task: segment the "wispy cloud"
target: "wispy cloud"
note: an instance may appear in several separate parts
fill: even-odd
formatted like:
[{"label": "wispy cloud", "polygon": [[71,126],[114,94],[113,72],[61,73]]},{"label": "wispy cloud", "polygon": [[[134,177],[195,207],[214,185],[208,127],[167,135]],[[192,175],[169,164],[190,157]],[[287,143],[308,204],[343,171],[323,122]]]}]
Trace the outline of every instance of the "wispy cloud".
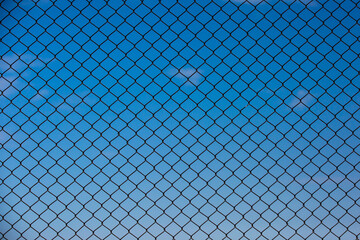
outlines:
[{"label": "wispy cloud", "polygon": [[0,89],[1,93],[0,95],[10,95],[16,91],[14,90],[16,90],[12,84],[19,76],[19,72],[17,71],[23,71],[25,67],[21,65],[22,61],[19,61],[19,56],[15,55],[16,54],[12,54],[10,55],[6,55],[1,57],[0,62],[0,69],[1,73],[0,82]]},{"label": "wispy cloud", "polygon": [[196,86],[200,84],[203,79],[202,70],[193,68],[189,68],[175,69],[176,68],[172,69],[167,73],[173,78],[176,79],[186,86]]},{"label": "wispy cloud", "polygon": [[4,96],[9,97],[17,93],[18,89],[22,89],[26,83],[25,79],[29,74],[28,70],[35,70],[45,66],[43,65],[50,60],[46,59],[42,59],[33,54],[25,53],[20,55],[14,54],[9,54],[5,55],[0,58],[0,69],[1,73],[0,82],[0,92],[1,90],[0,96]]},{"label": "wispy cloud", "polygon": [[243,4],[241,3],[250,4],[256,4],[268,2],[265,0],[228,0],[226,1],[232,2],[238,4]]},{"label": "wispy cloud", "polygon": [[10,135],[6,132],[3,130],[1,131],[0,132],[0,143],[2,144],[9,140],[10,139]]},{"label": "wispy cloud", "polygon": [[[254,5],[266,3],[273,2],[275,2],[275,0],[222,0],[224,1],[231,2],[237,4],[250,4]],[[284,1],[290,4],[293,3],[299,3],[307,6],[308,7],[314,7],[319,5],[319,3],[317,1],[313,0],[286,0]]]},{"label": "wispy cloud", "polygon": [[31,101],[38,101],[44,99],[45,99],[49,96],[50,92],[49,90],[45,89],[41,89],[35,96],[31,98]]},{"label": "wispy cloud", "polygon": [[32,6],[36,4],[37,5],[51,4],[53,3],[49,0],[24,0],[20,2],[20,5],[28,6]]},{"label": "wispy cloud", "polygon": [[342,182],[347,180],[356,182],[355,181],[358,179],[352,179],[352,177],[347,177],[343,175],[338,175],[340,174],[334,175],[334,174],[330,176],[325,175],[309,176],[305,176],[297,177],[296,180],[298,183],[305,184],[321,184],[319,185],[333,183],[338,184]]},{"label": "wispy cloud", "polygon": [[309,106],[314,100],[314,98],[308,91],[304,90],[299,90],[290,102],[289,106],[292,108],[300,108],[298,109],[309,107]]},{"label": "wispy cloud", "polygon": [[320,6],[320,4],[315,0],[295,0],[295,2],[297,2],[302,3],[302,4],[307,6],[308,7],[313,7]]},{"label": "wispy cloud", "polygon": [[29,67],[35,68],[38,67],[44,66],[44,63],[48,61],[47,59],[42,59],[33,54],[27,53],[23,53],[25,54],[18,55],[14,54],[10,54],[2,56],[0,60],[0,70],[4,72],[9,71],[14,71],[18,73],[20,73],[25,69]]}]

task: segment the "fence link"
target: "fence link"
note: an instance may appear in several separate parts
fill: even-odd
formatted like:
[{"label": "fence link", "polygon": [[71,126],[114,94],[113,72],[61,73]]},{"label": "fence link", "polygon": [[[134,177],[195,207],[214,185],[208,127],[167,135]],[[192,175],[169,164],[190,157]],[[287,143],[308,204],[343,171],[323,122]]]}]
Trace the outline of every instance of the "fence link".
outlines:
[{"label": "fence link", "polygon": [[360,190],[359,173],[360,99],[359,54],[360,16],[359,1],[353,0],[234,0],[100,1],[2,0],[0,7],[0,34],[1,38],[0,85],[0,180],[1,239],[292,239],[359,239]]}]

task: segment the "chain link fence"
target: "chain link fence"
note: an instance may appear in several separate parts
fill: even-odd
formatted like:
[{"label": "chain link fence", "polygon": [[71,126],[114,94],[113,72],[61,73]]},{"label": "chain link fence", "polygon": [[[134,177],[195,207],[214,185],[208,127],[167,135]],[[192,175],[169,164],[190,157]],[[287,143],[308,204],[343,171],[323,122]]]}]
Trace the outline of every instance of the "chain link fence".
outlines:
[{"label": "chain link fence", "polygon": [[0,239],[216,239],[347,239],[359,239],[360,191],[360,110],[359,44],[360,26],[360,9],[358,0],[230,0],[102,1],[2,0],[0,7],[0,92],[0,221]]}]

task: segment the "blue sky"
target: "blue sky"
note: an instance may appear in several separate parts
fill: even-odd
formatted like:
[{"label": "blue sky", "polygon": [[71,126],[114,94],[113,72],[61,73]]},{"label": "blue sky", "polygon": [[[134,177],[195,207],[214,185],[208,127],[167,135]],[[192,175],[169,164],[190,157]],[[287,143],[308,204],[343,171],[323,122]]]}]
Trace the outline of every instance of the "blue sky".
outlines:
[{"label": "blue sky", "polygon": [[171,1],[107,1],[57,1],[42,0],[35,2],[26,0],[18,3],[7,1],[1,2],[0,121],[1,231],[4,238],[41,239],[205,239],[354,239],[359,235],[359,104],[360,100],[359,57],[359,3],[355,1]]}]

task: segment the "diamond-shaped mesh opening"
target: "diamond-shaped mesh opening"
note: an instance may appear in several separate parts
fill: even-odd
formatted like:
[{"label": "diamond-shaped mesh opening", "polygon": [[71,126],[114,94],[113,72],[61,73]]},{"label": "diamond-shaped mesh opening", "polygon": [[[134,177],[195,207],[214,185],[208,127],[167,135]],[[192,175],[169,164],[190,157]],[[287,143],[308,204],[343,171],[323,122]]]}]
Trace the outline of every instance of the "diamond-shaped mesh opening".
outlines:
[{"label": "diamond-shaped mesh opening", "polygon": [[3,0],[0,6],[0,111],[0,214],[1,239],[293,239],[358,239],[360,232],[359,216],[360,212],[360,138],[360,83],[359,68],[360,4],[354,0],[234,0],[100,1]]}]

